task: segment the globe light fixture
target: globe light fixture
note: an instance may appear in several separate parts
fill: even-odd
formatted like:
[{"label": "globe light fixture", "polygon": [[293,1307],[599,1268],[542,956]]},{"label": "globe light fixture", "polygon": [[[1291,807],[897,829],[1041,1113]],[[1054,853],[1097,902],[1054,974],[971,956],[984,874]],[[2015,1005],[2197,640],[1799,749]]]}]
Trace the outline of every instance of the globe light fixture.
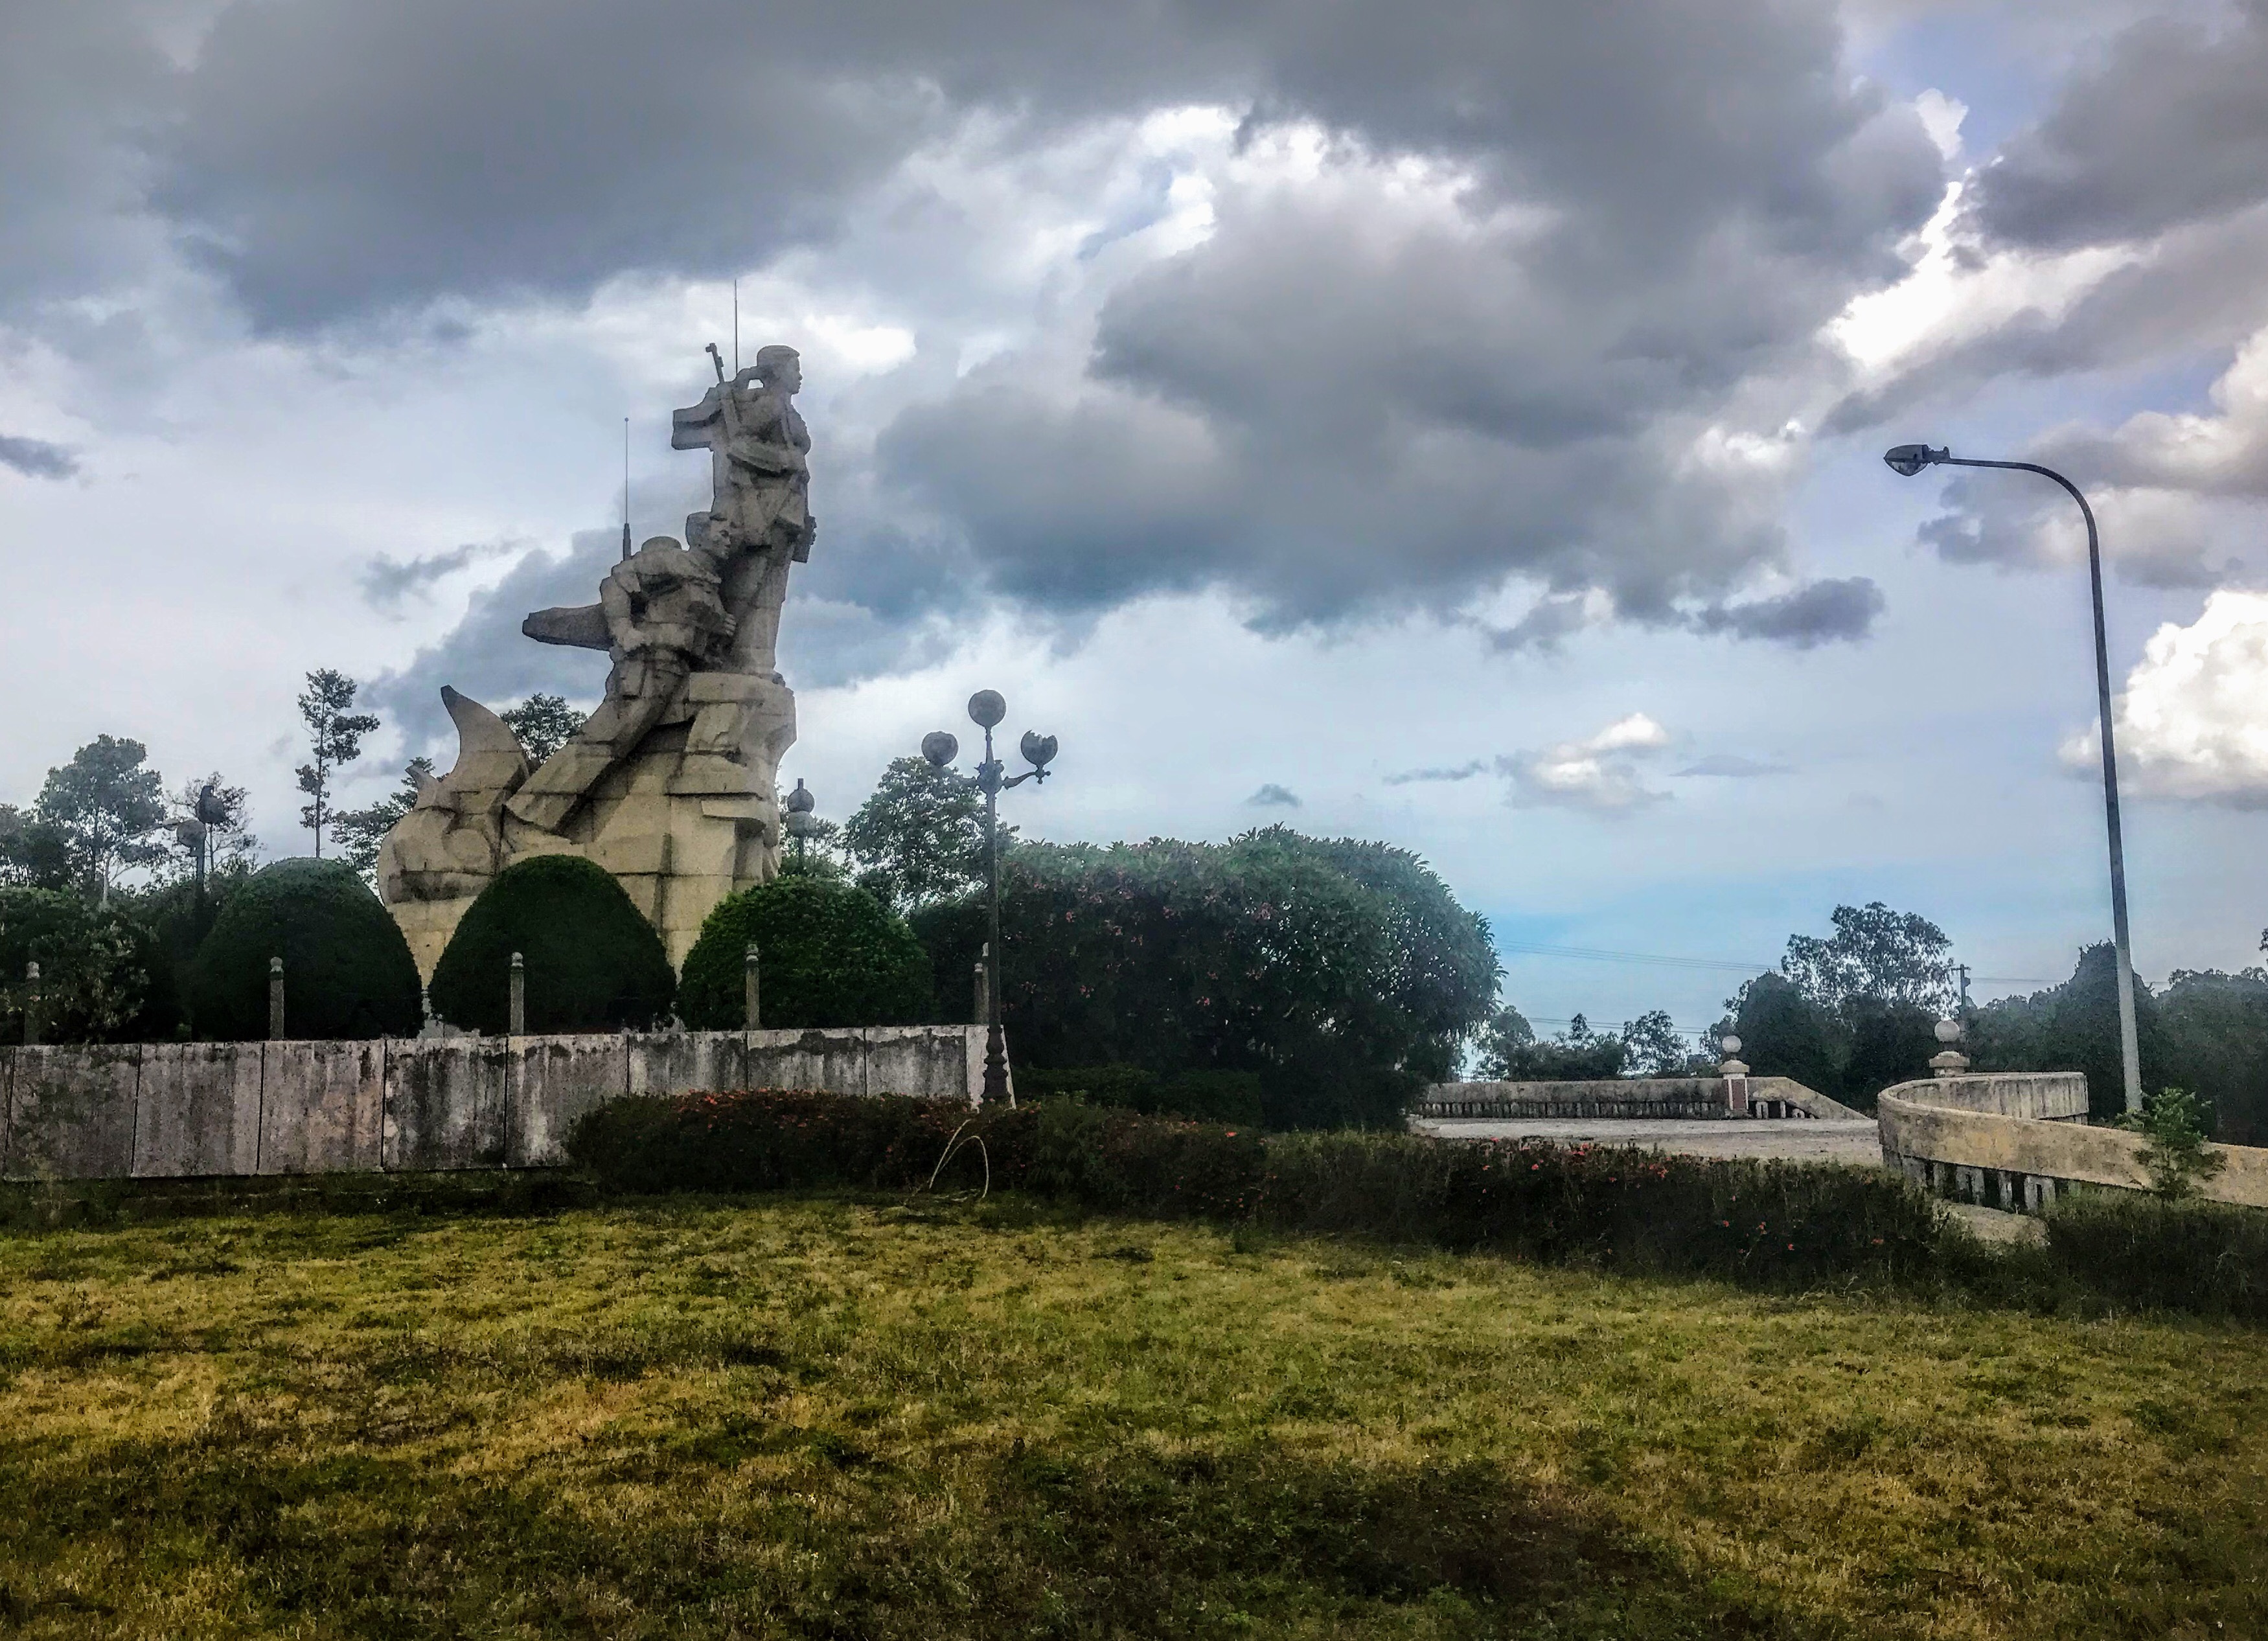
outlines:
[{"label": "globe light fixture", "polygon": [[[1020,750],[1032,768],[1010,778],[994,752],[992,732],[1007,716],[1005,696],[987,688],[972,695],[967,704],[968,716],[984,731],[984,754],[976,769],[976,781],[984,796],[990,943],[984,969],[984,1009],[987,1040],[982,1098],[985,1103],[1009,1099],[1001,1011],[1001,943],[997,801],[999,791],[1027,782],[1044,783],[1059,747],[1056,737],[1028,731],[1020,737]],[[958,739],[941,729],[925,735],[920,746],[924,757],[934,769],[948,769],[959,754]]]},{"label": "globe light fixture", "polygon": [[799,778],[795,789],[784,799],[784,829],[795,843],[797,865],[799,870],[806,865],[807,840],[818,832],[820,824],[815,816],[816,796],[809,791],[802,779]]},{"label": "globe light fixture", "polygon": [[1948,448],[1903,444],[1884,453],[1884,462],[1902,476],[1914,477],[1926,467],[1937,465],[2024,471],[2043,476],[2062,488],[2079,506],[2086,526],[2092,601],[2102,762],[2109,850],[2124,1103],[2129,1113],[2139,1113],[2142,1103],[2120,806],[2118,794],[2098,531],[2093,510],[2078,487],[2062,474],[2036,463],[1953,457]]}]

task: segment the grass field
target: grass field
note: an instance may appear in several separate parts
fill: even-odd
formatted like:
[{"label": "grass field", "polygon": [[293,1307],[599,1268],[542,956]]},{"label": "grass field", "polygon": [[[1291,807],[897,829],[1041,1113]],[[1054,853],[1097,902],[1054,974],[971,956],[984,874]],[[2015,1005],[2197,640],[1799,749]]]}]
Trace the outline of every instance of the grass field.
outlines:
[{"label": "grass field", "polygon": [[1522,1636],[2247,1637],[2268,1634],[2268,1334],[2204,1323],[2078,1322],[1867,1297],[1776,1298],[1322,1240],[1265,1240],[1190,1226],[1054,1218],[1012,1202],[910,1211],[878,1201],[785,1197],[571,1211],[541,1218],[296,1213],[0,1237],[0,1634],[34,1636]]}]

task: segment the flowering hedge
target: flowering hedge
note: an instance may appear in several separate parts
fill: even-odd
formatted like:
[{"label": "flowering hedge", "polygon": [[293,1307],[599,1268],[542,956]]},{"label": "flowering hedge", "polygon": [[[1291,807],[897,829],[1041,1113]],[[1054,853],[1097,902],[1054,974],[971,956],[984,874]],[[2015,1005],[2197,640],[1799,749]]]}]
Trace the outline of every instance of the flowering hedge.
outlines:
[{"label": "flowering hedge", "polygon": [[1852,1166],[1695,1159],[1588,1145],[1451,1141],[1379,1132],[1263,1135],[1248,1128],[1170,1120],[1065,1101],[980,1114],[952,1103],[757,1090],[617,1100],[584,1117],[569,1140],[570,1157],[608,1186],[631,1191],[740,1190],[834,1185],[907,1191],[990,1185],[1111,1211],[1307,1231],[1374,1234],[1406,1241],[1624,1269],[1693,1272],[1764,1284],[1808,1284],[1860,1274],[1916,1274],[1933,1259],[1938,1235],[1930,1203],[1897,1175]]}]

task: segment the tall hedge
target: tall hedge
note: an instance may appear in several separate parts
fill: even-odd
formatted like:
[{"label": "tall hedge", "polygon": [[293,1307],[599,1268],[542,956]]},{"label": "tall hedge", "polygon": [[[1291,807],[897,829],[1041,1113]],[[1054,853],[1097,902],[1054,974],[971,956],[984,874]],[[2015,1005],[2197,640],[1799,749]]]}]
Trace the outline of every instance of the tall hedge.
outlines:
[{"label": "tall hedge", "polygon": [[735,1029],[745,1019],[745,953],[751,940],[760,946],[761,1018],[765,1027],[821,1027],[912,1023],[923,1019],[931,1007],[930,960],[907,924],[861,887],[818,875],[793,873],[725,898],[711,911],[684,966],[679,1007],[688,1025],[701,1029]]},{"label": "tall hedge", "polygon": [[510,958],[520,953],[526,970],[526,1028],[537,1034],[643,1029],[667,1021],[676,982],[661,938],[608,872],[578,856],[550,855],[525,859],[503,870],[468,909],[435,970],[428,993],[435,1013],[453,1026],[495,1034],[509,1031]]},{"label": "tall hedge", "polygon": [[228,899],[198,949],[190,970],[188,1003],[197,1035],[214,1041],[254,1040],[268,1034],[269,959],[280,955],[285,967],[285,1034],[294,1038],[359,1038],[415,1034],[421,1023],[418,975],[408,946],[395,922],[354,870],[340,861],[298,858],[276,862],[255,873]]}]

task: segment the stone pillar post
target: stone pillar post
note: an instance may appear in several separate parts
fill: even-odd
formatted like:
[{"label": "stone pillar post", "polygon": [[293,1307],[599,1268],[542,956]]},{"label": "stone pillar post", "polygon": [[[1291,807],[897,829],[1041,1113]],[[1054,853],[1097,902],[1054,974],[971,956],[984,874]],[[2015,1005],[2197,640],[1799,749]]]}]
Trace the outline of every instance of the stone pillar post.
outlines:
[{"label": "stone pillar post", "polygon": [[269,968],[269,1022],[268,1035],[270,1040],[282,1040],[285,1035],[285,987],[284,964],[280,955],[272,955]]},{"label": "stone pillar post", "polygon": [[525,1035],[526,1032],[526,972],[523,954],[516,951],[511,954],[508,1031],[512,1036]]},{"label": "stone pillar post", "polygon": [[760,987],[760,956],[758,942],[751,941],[747,944],[744,959],[744,1002],[745,1028],[752,1032],[761,1029]]},{"label": "stone pillar post", "polygon": [[1720,1040],[1720,1047],[1726,1056],[1719,1069],[1725,1085],[1727,1105],[1730,1115],[1743,1116],[1750,1115],[1749,1076],[1749,1067],[1736,1057],[1742,1044],[1738,1037],[1728,1034]]},{"label": "stone pillar post", "polygon": [[1935,1025],[1935,1036],[1945,1048],[1928,1061],[1934,1077],[1944,1078],[1961,1075],[1966,1071],[1971,1062],[1954,1047],[1962,1035],[1962,1028],[1959,1022],[1951,1019],[1942,1019]]},{"label": "stone pillar post", "polygon": [[26,1046],[37,1046],[40,1043],[42,1000],[40,966],[36,961],[30,961],[26,968],[26,996],[25,1010],[24,1040]]}]

